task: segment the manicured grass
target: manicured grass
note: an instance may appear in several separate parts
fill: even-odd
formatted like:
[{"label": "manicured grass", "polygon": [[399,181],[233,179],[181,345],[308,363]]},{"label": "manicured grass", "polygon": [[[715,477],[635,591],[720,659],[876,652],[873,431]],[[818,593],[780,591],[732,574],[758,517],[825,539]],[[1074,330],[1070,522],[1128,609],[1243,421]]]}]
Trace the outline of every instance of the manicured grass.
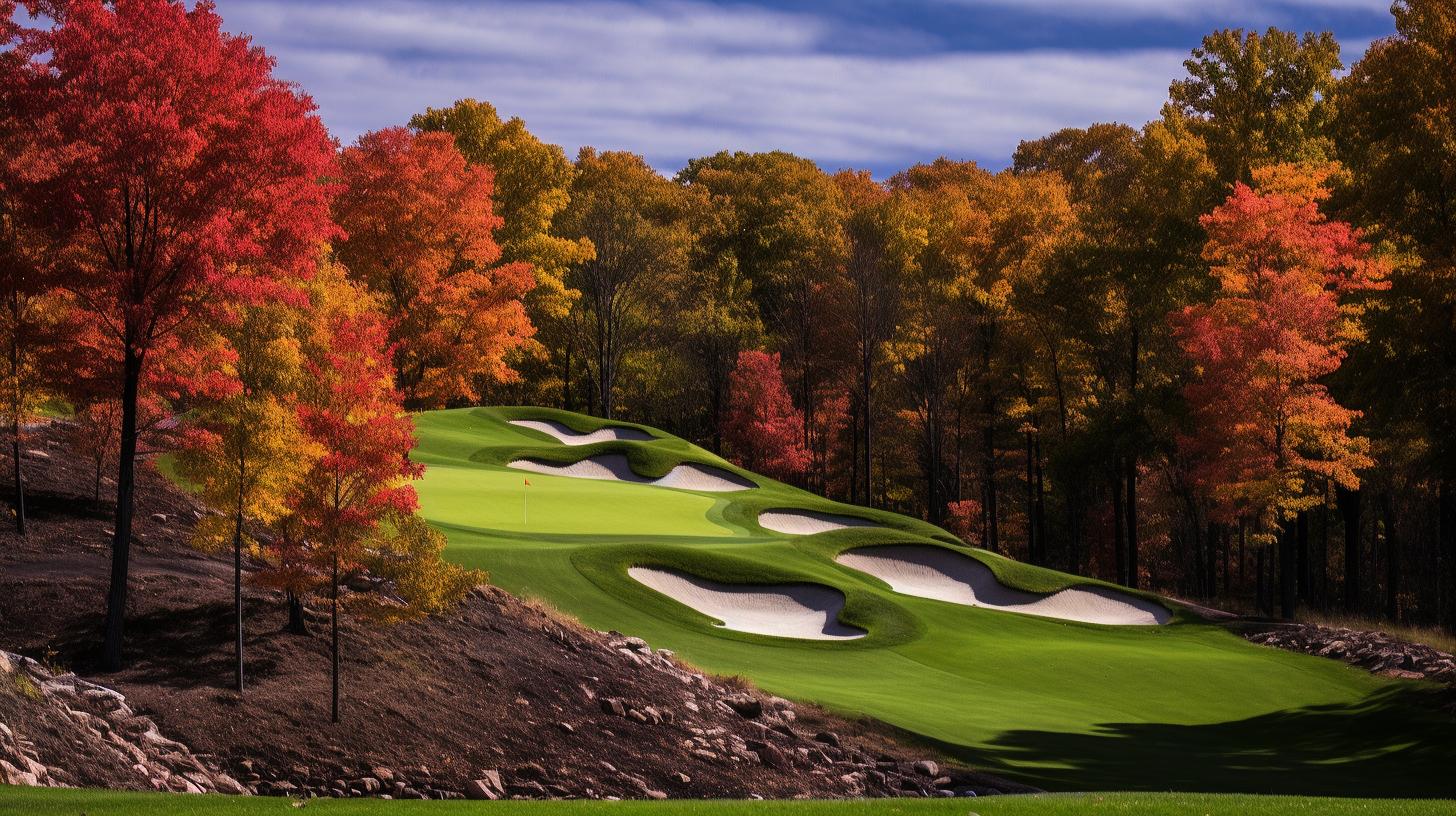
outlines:
[{"label": "manicured grass", "polygon": [[1377,800],[1190,794],[1069,794],[946,800],[760,801],[723,800],[711,801],[430,802],[363,799],[296,801],[271,797],[231,797],[35,788],[0,787],[0,813],[39,816],[268,816],[302,812],[332,816],[409,816],[444,813],[453,816],[715,816],[985,816],[1079,816],[1083,814],[1135,814],[1143,816],[1435,816],[1456,813],[1456,802],[1423,800]]},{"label": "manicured grass", "polygon": [[[1391,796],[1449,796],[1456,792],[1453,717],[1431,713],[1434,685],[1382,679],[1332,661],[1258,647],[1183,612],[1164,627],[1113,627],[1062,622],[902,596],[873,578],[833,563],[837,551],[870,543],[948,544],[948,534],[918,520],[842,506],[750,473],[760,488],[729,493],[705,493],[530,474],[530,488],[503,463],[521,456],[567,462],[605,451],[625,452],[642,475],[659,475],[684,460],[731,468],[713,455],[675,438],[572,447],[506,422],[512,418],[552,418],[587,432],[601,421],[539,409],[456,409],[418,415],[418,459],[430,467],[419,487],[424,514],[448,535],[448,557],[489,570],[495,583],[513,592],[542,598],[594,627],[636,634],[712,672],[744,675],[771,692],[888,722],[933,747],[977,766],[1052,790],[1126,789]],[[762,583],[808,581],[838,587],[848,599],[841,619],[870,632],[865,639],[846,642],[795,641],[731,632],[626,577],[633,565],[678,568],[718,581]],[[848,512],[881,520],[891,529],[862,528],[799,538],[768,532],[756,524],[758,510],[783,507]],[[969,550],[1012,586],[1046,593],[1084,580]],[[528,492],[527,520],[522,524],[520,492]]]}]

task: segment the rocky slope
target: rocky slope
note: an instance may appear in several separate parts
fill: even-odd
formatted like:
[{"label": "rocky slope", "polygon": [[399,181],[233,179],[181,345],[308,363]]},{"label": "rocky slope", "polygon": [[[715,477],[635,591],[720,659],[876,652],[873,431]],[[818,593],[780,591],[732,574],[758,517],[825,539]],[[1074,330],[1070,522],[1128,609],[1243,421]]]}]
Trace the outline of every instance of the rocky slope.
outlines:
[{"label": "rocky slope", "polygon": [[1428,679],[1456,686],[1456,657],[1426,645],[1408,642],[1380,632],[1362,631],[1303,623],[1285,623],[1246,627],[1242,634],[1250,641],[1277,648],[1340,660],[1381,675],[1409,679]]},{"label": "rocky slope", "polygon": [[871,723],[851,722],[765,695],[736,682],[703,676],[633,637],[592,631],[496,589],[481,586],[447,615],[385,628],[348,619],[343,626],[343,723],[328,723],[329,643],[320,610],[309,609],[310,635],[289,634],[285,604],[277,593],[249,585],[246,590],[248,687],[243,697],[231,690],[231,563],[185,546],[200,508],[149,468],[141,475],[138,493],[138,541],[133,556],[126,670],[102,676],[94,668],[108,569],[109,503],[88,497],[95,473],[68,450],[55,426],[37,431],[25,461],[32,513],[28,537],[0,531],[0,647],[42,661],[19,661],[8,676],[25,677],[43,693],[38,699],[8,680],[0,696],[0,716],[11,736],[2,756],[20,781],[146,789],[200,789],[288,795],[367,795],[418,798],[951,796],[1025,790],[1022,786],[943,764]]}]

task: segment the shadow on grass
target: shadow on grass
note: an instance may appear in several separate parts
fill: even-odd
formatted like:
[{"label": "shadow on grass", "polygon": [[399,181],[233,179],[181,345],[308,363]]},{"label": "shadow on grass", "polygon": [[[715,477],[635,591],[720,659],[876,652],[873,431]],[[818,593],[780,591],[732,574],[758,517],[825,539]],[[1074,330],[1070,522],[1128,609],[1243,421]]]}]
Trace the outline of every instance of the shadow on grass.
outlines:
[{"label": "shadow on grass", "polygon": [[941,743],[939,748],[983,769],[1050,790],[1104,790],[1226,792],[1374,797],[1456,797],[1456,719],[1451,712],[1452,690],[1403,684],[1379,690],[1356,704],[1311,706],[1235,721],[1202,725],[1142,723],[1103,723],[1090,734],[1025,730],[1007,731],[992,740],[990,748],[977,750]]}]

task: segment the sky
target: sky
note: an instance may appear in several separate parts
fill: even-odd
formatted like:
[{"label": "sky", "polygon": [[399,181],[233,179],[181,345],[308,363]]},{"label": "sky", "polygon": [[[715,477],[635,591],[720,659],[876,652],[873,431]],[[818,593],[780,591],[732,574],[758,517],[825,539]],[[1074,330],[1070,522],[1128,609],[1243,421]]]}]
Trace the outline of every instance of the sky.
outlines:
[{"label": "sky", "polygon": [[1170,82],[1183,74],[1182,62],[1206,33],[1223,27],[1334,31],[1349,64],[1373,39],[1393,33],[1388,0],[869,0],[861,2],[649,0],[217,0],[227,30],[249,34],[278,60],[278,76],[298,83],[313,96],[329,129],[346,145],[363,132],[406,123],[411,114],[470,96],[493,103],[506,116],[520,116],[541,139],[562,145],[571,156],[583,145],[641,153],[660,171],[673,174],[689,159],[725,150],[787,150],[815,160],[825,169],[867,168],[879,176],[940,156],[974,160],[994,169],[1006,166],[1018,142],[1062,128],[1116,120],[1137,125],[1157,116]]}]

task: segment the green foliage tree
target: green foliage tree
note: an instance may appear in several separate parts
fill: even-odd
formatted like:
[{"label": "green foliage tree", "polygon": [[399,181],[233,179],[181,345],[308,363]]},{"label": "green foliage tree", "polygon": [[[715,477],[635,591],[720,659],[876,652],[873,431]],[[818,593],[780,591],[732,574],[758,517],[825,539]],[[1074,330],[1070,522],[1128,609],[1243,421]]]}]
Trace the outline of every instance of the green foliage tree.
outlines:
[{"label": "green foliage tree", "polygon": [[1332,149],[1325,128],[1327,108],[1324,98],[1334,84],[1334,72],[1342,68],[1338,43],[1330,32],[1299,35],[1270,27],[1264,34],[1240,29],[1219,30],[1205,37],[1184,64],[1189,77],[1171,83],[1166,118],[1188,118],[1192,132],[1204,141],[1221,180],[1251,182],[1253,169],[1268,163],[1327,160]]}]

